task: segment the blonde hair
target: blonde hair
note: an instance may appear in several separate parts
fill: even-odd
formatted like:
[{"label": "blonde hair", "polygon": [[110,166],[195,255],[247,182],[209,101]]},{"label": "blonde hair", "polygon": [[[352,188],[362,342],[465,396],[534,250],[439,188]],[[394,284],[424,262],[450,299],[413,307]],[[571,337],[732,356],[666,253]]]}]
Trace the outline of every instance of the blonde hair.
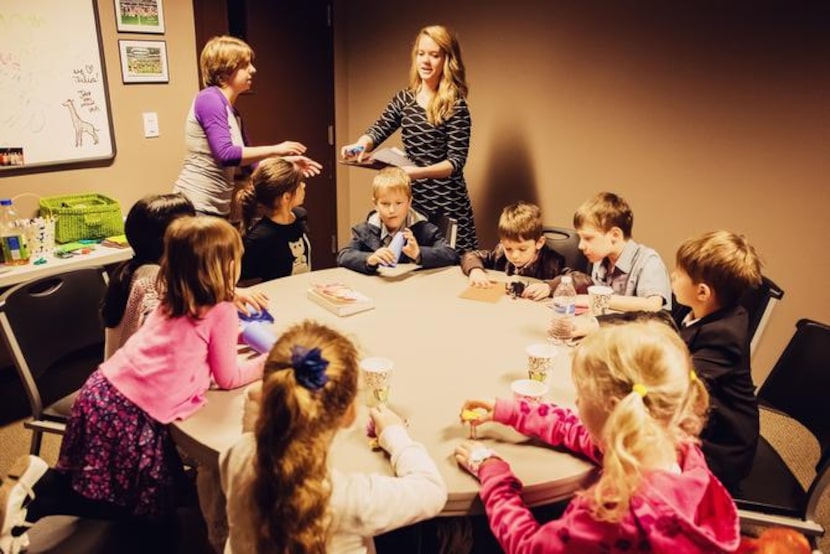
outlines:
[{"label": "blonde hair", "polygon": [[411,180],[408,174],[399,167],[390,166],[382,169],[375,176],[372,183],[372,190],[373,200],[377,201],[380,195],[387,192],[403,192],[408,198],[412,199]]},{"label": "blonde hair", "polygon": [[500,239],[513,240],[513,241],[532,240],[536,241],[543,236],[543,224],[541,210],[537,205],[525,202],[518,202],[508,206],[503,209],[498,222],[498,231]]},{"label": "blonde hair", "polygon": [[200,65],[203,87],[224,85],[235,71],[250,64],[254,58],[254,53],[251,47],[245,42],[235,37],[225,35],[211,38],[202,49],[200,56]]},{"label": "blonde hair", "polygon": [[411,92],[417,92],[422,82],[418,71],[417,60],[417,55],[421,38],[425,36],[431,38],[440,48],[444,56],[444,60],[441,79],[437,90],[426,109],[427,119],[433,126],[438,126],[453,115],[456,103],[461,99],[466,99],[468,92],[465,67],[462,58],[460,45],[455,34],[445,27],[440,25],[433,25],[422,28],[418,33],[415,39],[412,50],[412,62],[410,70],[410,88]]},{"label": "blonde hair", "polygon": [[608,413],[599,438],[603,448],[603,470],[597,484],[582,494],[591,500],[592,515],[599,521],[619,522],[628,509],[630,500],[638,487],[645,472],[653,468],[648,466],[650,455],[661,449],[676,451],[683,443],[695,443],[704,423],[709,397],[703,384],[693,373],[693,366],[687,347],[676,332],[663,323],[654,320],[605,327],[586,338],[576,351],[573,362],[573,377],[579,395],[593,399],[599,406],[607,406]]},{"label": "blonde hair", "polygon": [[209,216],[184,216],[174,220],[168,227],[164,239],[164,253],[157,283],[164,308],[169,317],[188,316],[199,320],[203,308],[212,306],[221,302],[233,300],[238,269],[241,261],[242,243],[238,233],[225,219]]},{"label": "blonde hair", "polygon": [[588,225],[607,233],[614,227],[620,228],[626,240],[631,237],[633,226],[633,213],[627,202],[619,195],[608,192],[600,192],[579,206],[574,215],[573,220],[574,229],[579,230]]},{"label": "blonde hair", "polygon": [[[358,354],[354,344],[340,333],[324,325],[308,320],[293,326],[280,336],[270,353],[265,365],[261,411],[255,427],[257,450],[254,466],[254,475],[248,495],[253,511],[252,526],[257,536],[257,553],[325,553],[331,517],[329,511],[330,487],[327,458],[331,443],[356,395]],[[315,391],[299,383],[292,364],[292,357],[297,347],[309,350],[319,348],[321,358],[329,362],[324,371],[328,381]]]},{"label": "blonde hair", "polygon": [[759,286],[762,282],[761,261],[755,249],[744,236],[721,230],[706,233],[686,240],[678,249],[676,255],[676,265],[689,276],[693,283],[705,283],[714,289],[716,300],[723,306],[733,305],[739,301],[742,294],[746,289]]},{"label": "blonde hair", "polygon": [[277,201],[286,193],[293,195],[298,190],[303,179],[302,173],[298,166],[282,158],[269,158],[259,163],[251,178],[251,185],[243,189],[239,197],[242,212],[243,228],[247,231],[258,219],[259,214],[258,207],[263,207],[267,213],[273,210]]}]

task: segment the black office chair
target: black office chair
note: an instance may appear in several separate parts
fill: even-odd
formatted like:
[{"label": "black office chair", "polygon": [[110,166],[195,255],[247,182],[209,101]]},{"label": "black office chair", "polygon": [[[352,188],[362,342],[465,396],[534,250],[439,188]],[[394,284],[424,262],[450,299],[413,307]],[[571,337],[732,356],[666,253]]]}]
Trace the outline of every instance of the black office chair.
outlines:
[{"label": "black office chair", "polygon": [[0,329],[29,399],[33,419],[23,424],[32,431],[31,454],[39,454],[43,432],[62,434],[78,389],[103,360],[104,348],[104,328],[100,313],[101,303],[108,285],[102,267],[94,267],[75,270],[17,285],[0,295]]},{"label": "black office chair", "polygon": [[763,276],[761,285],[757,288],[746,291],[742,297],[740,303],[747,311],[749,315],[749,334],[751,338],[750,349],[751,355],[754,355],[755,351],[771,315],[773,309],[778,301],[783,298],[784,291],[768,278]]},{"label": "black office chair", "polygon": [[812,537],[824,535],[824,528],[814,519],[819,498],[830,483],[830,403],[827,399],[827,393],[830,388],[830,326],[807,319],[800,319],[796,325],[796,331],[758,393],[758,398],[762,408],[782,414],[797,421],[811,432],[817,440],[821,451],[814,477],[806,491],[782,458],[765,439],[761,436],[751,474],[740,484],[741,493],[735,497],[742,523],[754,525],[772,525],[792,527]]},{"label": "black office chair", "polygon": [[457,219],[440,213],[438,216],[433,217],[430,221],[439,228],[439,229],[451,248],[455,248],[457,240],[458,223]]},{"label": "black office chair", "polygon": [[553,249],[560,254],[565,257],[565,265],[573,270],[584,272],[591,276],[591,268],[587,259],[579,249],[579,237],[576,231],[570,228],[551,226],[545,226],[543,231],[548,247]]}]

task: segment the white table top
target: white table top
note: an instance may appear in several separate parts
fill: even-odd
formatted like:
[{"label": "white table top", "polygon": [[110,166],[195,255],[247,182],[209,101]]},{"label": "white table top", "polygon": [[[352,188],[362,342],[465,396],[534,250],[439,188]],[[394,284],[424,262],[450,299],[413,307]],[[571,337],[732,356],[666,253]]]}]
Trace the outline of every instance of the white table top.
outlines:
[{"label": "white table top", "polygon": [[[0,288],[10,287],[16,284],[78,268],[111,264],[121,262],[130,259],[133,254],[132,248],[116,248],[99,245],[91,245],[93,250],[86,254],[77,254],[67,258],[58,258],[53,255],[33,255],[28,264],[15,266],[7,266],[0,263]],[[47,263],[39,264],[34,264],[35,259],[44,258]]]},{"label": "white table top", "polygon": [[[459,515],[481,510],[477,481],[458,467],[452,455],[454,447],[468,436],[468,426],[460,424],[458,416],[464,399],[510,397],[510,382],[527,377],[526,345],[544,341],[550,311],[544,304],[505,296],[494,304],[458,298],[468,283],[457,266],[440,270],[420,271],[394,278],[361,275],[341,268],[319,271],[268,282],[256,286],[270,294],[270,310],[276,320],[275,333],[308,317],[334,327],[355,340],[363,355],[393,358],[395,366],[391,381],[390,407],[409,420],[411,436],[426,446],[447,483],[450,499],[441,515]],[[525,484],[524,498],[530,506],[565,499],[590,480],[594,466],[571,455],[533,441],[500,424],[488,424],[479,428],[479,439],[496,449]],[[218,453],[232,445],[241,435],[243,388],[232,391],[208,391],[208,404],[188,419],[171,426],[176,443],[201,463],[216,464]],[[383,452],[369,450],[365,432],[368,409],[361,405],[358,423],[338,434],[332,452],[332,464],[344,471],[391,473],[391,467]],[[304,297],[311,283],[342,282],[374,299],[375,309],[345,317],[337,317]],[[572,408],[575,392],[570,379],[570,353],[564,348],[548,380],[550,389],[546,399]]]}]

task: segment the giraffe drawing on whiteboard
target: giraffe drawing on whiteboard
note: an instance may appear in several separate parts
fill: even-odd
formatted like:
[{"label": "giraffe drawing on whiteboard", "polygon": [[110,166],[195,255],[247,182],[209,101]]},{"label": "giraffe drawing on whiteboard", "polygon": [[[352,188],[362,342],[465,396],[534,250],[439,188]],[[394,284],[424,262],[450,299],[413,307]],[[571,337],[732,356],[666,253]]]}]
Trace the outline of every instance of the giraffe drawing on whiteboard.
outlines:
[{"label": "giraffe drawing on whiteboard", "polygon": [[94,144],[98,144],[99,140],[96,129],[91,123],[80,118],[77,112],[72,99],[67,99],[62,105],[68,108],[71,116],[75,134],[75,147],[83,147],[83,134],[86,133],[92,137]]}]

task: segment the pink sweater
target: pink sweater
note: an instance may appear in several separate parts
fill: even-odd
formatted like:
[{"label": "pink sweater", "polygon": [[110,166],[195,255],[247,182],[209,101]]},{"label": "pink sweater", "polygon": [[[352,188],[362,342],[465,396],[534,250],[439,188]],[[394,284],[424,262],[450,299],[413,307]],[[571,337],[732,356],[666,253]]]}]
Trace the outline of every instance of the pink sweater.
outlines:
[{"label": "pink sweater", "polygon": [[221,389],[232,389],[249,383],[262,376],[265,354],[239,364],[237,357],[238,318],[236,309],[231,302],[223,302],[212,307],[199,321],[186,317],[166,318],[160,307],[154,310],[135,334],[101,366],[101,371],[118,390],[155,420],[164,423],[186,418],[206,403],[205,394],[211,384],[211,378]]},{"label": "pink sweater", "polygon": [[[560,519],[540,526],[521,499],[522,485],[503,460],[497,459],[482,464],[480,475],[482,485],[481,494],[493,532],[506,553],[633,553],[637,552],[666,553],[715,553],[736,551],[740,541],[739,524],[735,504],[722,485],[710,472],[698,447],[688,444],[679,453],[680,473],[656,471],[646,474],[635,496],[631,499],[629,511],[619,523],[599,522],[591,516],[588,499],[576,495]],[[602,454],[592,442],[588,433],[575,413],[550,404],[531,405],[521,402],[497,400],[494,420],[510,425],[523,434],[534,436],[553,446],[561,446],[599,463]]]}]

